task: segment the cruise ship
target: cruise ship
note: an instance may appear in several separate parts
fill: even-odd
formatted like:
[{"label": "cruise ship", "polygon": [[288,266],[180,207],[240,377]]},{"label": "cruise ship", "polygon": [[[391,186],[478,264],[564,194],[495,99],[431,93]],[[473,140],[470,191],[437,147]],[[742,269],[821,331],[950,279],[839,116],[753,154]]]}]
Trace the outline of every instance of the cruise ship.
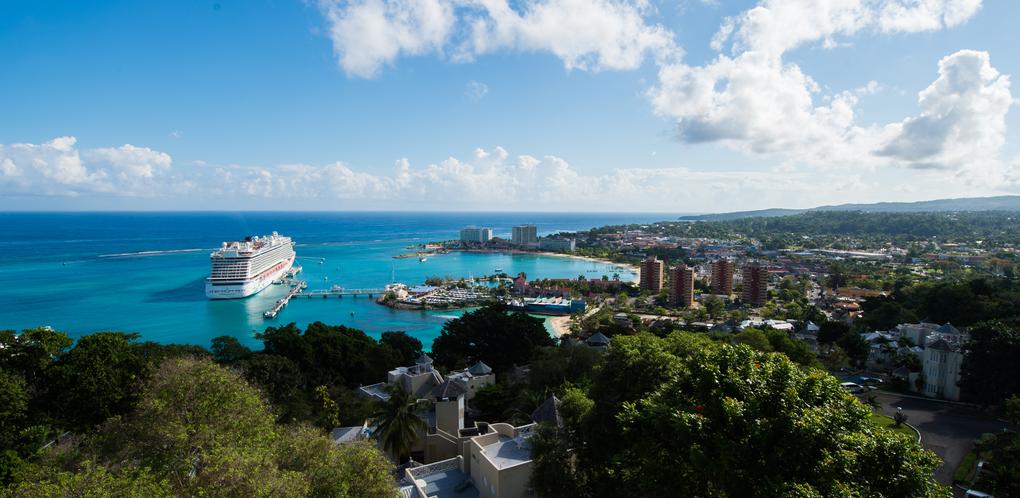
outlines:
[{"label": "cruise ship", "polygon": [[271,235],[248,237],[241,241],[224,242],[221,248],[210,254],[211,264],[210,276],[206,280],[206,295],[211,299],[231,299],[248,297],[261,291],[285,274],[292,266],[295,259],[294,244],[291,238],[279,235],[275,230]]}]

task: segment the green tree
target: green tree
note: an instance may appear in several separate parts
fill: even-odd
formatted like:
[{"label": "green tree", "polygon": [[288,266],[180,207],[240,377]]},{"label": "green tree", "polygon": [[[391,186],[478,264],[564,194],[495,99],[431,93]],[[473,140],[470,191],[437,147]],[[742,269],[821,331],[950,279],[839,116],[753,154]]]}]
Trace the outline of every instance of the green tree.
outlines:
[{"label": "green tree", "polygon": [[388,399],[378,402],[377,407],[370,417],[377,425],[377,434],[384,448],[392,452],[399,462],[403,462],[410,453],[412,447],[421,434],[428,431],[428,424],[420,417],[420,413],[428,407],[427,401],[414,399],[411,394],[398,385],[387,385]]},{"label": "green tree", "polygon": [[208,360],[172,359],[163,363],[147,384],[135,413],[123,422],[115,419],[104,427],[104,439],[110,447],[119,448],[118,458],[138,462],[167,477],[176,493],[189,495],[208,494],[242,496],[303,495],[304,487],[299,476],[280,470],[275,463],[273,448],[279,434],[270,406],[261,398],[258,391],[246,383],[238,373],[220,367]]},{"label": "green tree", "polygon": [[324,437],[318,429],[306,426],[296,426],[283,433],[278,444],[281,468],[286,471],[299,472],[305,476],[309,485],[307,496],[324,497],[384,497],[391,498],[395,496],[392,474],[392,464],[368,441],[361,441],[339,445]]},{"label": "green tree", "polygon": [[170,498],[175,496],[168,482],[152,473],[147,469],[140,469],[128,466],[112,472],[85,460],[73,471],[40,468],[6,491],[9,496],[23,498],[80,497],[98,497],[157,498],[163,497]]},{"label": "green tree", "polygon": [[711,318],[716,319],[721,318],[725,313],[725,304],[722,299],[716,296],[709,296],[702,301],[702,304]]},{"label": "green tree", "polygon": [[332,399],[326,386],[318,386],[315,391],[317,397],[320,401],[322,406],[323,422],[330,428],[340,427],[341,421],[339,406],[336,401]]},{"label": "green tree", "polygon": [[970,330],[970,341],[966,346],[966,351],[961,368],[961,390],[972,400],[986,404],[996,404],[1013,395],[1020,395],[1020,365],[1015,359],[1020,352],[1020,316],[1007,320],[983,322],[976,325]]},{"label": "green tree", "polygon": [[508,372],[514,364],[521,365],[529,362],[538,347],[555,345],[542,320],[520,312],[508,313],[504,304],[492,304],[445,323],[439,336],[434,341],[431,349],[436,363],[450,369],[465,366],[470,361],[483,361],[498,372]]},{"label": "green tree", "polygon": [[844,335],[850,332],[850,327],[845,323],[837,321],[827,321],[820,324],[817,339],[820,344],[826,345],[833,344]]},{"label": "green tree", "polygon": [[413,337],[402,331],[396,331],[392,332],[383,332],[378,343],[391,347],[397,354],[399,359],[398,361],[401,366],[413,365],[415,360],[422,354],[423,349],[423,345],[419,339]]},{"label": "green tree", "polygon": [[125,414],[131,410],[142,382],[148,373],[149,365],[133,343],[139,335],[111,332],[102,332],[81,337],[73,348],[59,359],[50,370],[50,381],[59,395],[50,400],[69,425],[84,428],[100,424],[111,416]]},{"label": "green tree", "polygon": [[663,340],[647,334],[616,338],[591,388],[594,405],[585,420],[577,464],[594,496],[950,496],[931,476],[940,460],[909,437],[875,427],[870,421],[870,410],[844,391],[835,378],[817,369],[804,369],[780,354],[757,352],[747,347],[708,342],[692,334],[676,333]]},{"label": "green tree", "polygon": [[766,334],[761,330],[752,328],[748,328],[733,336],[734,343],[739,344],[744,344],[756,350],[766,352],[772,351],[772,347]]},{"label": "green tree", "polygon": [[215,362],[226,364],[232,364],[251,354],[251,350],[239,342],[235,336],[219,336],[212,339],[211,351]]}]

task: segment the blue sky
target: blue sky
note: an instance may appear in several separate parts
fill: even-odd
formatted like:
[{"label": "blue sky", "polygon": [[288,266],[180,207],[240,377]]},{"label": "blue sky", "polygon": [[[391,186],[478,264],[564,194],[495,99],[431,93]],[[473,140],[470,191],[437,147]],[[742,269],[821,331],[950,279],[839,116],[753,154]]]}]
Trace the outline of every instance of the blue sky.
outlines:
[{"label": "blue sky", "polygon": [[705,212],[755,208],[1020,193],[1020,123],[1008,76],[1020,73],[1013,23],[1020,17],[1020,2],[967,0],[769,0],[742,2],[611,0],[424,0],[149,2],[7,1],[0,4],[0,58],[6,66],[0,89],[0,209],[292,209],[569,210]]}]

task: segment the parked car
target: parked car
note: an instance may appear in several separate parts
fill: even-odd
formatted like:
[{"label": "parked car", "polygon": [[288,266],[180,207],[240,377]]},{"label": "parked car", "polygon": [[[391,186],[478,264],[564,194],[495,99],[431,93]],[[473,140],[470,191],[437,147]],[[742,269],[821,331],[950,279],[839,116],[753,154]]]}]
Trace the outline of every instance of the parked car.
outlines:
[{"label": "parked car", "polygon": [[858,394],[863,393],[867,390],[862,386],[853,382],[844,382],[840,385],[849,392],[853,394]]}]

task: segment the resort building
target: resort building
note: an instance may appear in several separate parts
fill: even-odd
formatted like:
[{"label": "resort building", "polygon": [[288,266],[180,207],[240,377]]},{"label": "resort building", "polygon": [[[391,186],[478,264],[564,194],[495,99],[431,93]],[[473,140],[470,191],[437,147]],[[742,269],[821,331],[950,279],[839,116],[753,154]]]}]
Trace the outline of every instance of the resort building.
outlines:
[{"label": "resort building", "polygon": [[493,233],[491,228],[483,227],[475,227],[471,226],[460,229],[460,241],[466,243],[485,243],[489,241],[493,238]]},{"label": "resort building", "polygon": [[399,367],[387,373],[387,381],[358,388],[360,394],[386,401],[389,397],[385,389],[387,385],[398,385],[413,396],[420,399],[425,398],[433,399],[436,388],[446,383],[455,383],[464,391],[467,399],[473,398],[476,391],[484,387],[495,383],[495,377],[491,368],[480,361],[464,370],[450,372],[445,379],[441,373],[433,368],[433,360],[427,355],[423,353],[416,361],[415,365],[407,367]]},{"label": "resort building", "polygon": [[558,252],[574,252],[576,248],[576,241],[572,238],[554,238],[544,237],[539,240],[539,250]]},{"label": "resort building", "polygon": [[933,397],[956,401],[960,399],[960,368],[963,358],[962,344],[966,336],[960,335],[944,335],[938,334],[929,337],[928,345],[924,348],[923,363],[924,380],[925,384],[923,394],[929,397]]},{"label": "resort building", "polygon": [[648,290],[654,293],[660,292],[663,288],[664,272],[664,263],[656,257],[650,256],[640,263],[640,273],[639,286],[641,290]]},{"label": "resort building", "polygon": [[525,225],[513,226],[511,241],[513,245],[524,247],[538,247],[537,226],[530,224]]},{"label": "resort building", "polygon": [[769,273],[766,267],[756,264],[751,264],[743,268],[742,281],[743,288],[742,297],[743,302],[749,304],[754,307],[760,307],[765,305],[768,297],[768,283]]},{"label": "resort building", "polygon": [[711,289],[714,294],[723,294],[728,295],[732,293],[733,283],[734,263],[728,259],[720,259],[711,263]]},{"label": "resort building", "polygon": [[669,301],[672,306],[685,307],[692,307],[694,300],[694,287],[695,273],[694,269],[682,264],[670,270],[669,297]]}]

